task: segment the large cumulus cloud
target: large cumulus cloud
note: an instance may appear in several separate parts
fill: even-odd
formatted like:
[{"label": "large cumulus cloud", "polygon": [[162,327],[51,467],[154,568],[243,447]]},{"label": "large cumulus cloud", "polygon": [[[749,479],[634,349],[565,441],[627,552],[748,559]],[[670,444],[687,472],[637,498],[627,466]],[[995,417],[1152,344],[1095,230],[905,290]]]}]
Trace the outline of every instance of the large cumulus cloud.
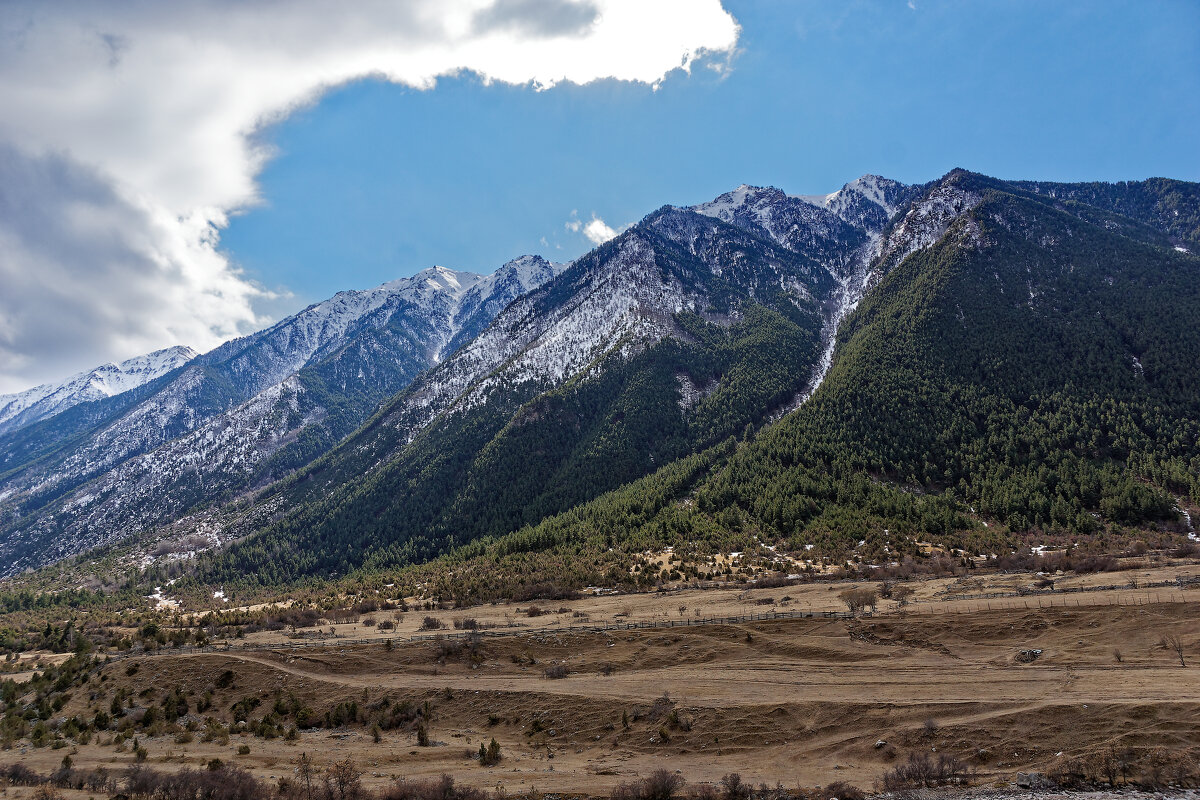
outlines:
[{"label": "large cumulus cloud", "polygon": [[0,198],[0,391],[9,391],[115,359],[180,342],[202,349],[263,323],[255,309],[265,293],[240,274],[218,250],[218,236],[230,213],[256,202],[256,176],[268,154],[254,134],[341,83],[368,76],[428,89],[438,77],[469,69],[489,80],[543,86],[608,78],[654,83],[701,57],[732,53],[739,31],[717,0],[422,0],[402,2],[238,2],[227,0],[164,3],[153,0],[7,2],[0,24]]}]

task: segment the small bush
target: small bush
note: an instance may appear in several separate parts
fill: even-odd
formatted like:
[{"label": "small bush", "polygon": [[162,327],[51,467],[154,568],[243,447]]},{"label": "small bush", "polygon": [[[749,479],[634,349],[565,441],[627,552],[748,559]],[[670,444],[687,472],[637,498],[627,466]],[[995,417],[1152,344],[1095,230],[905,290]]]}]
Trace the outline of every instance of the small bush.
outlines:
[{"label": "small bush", "polygon": [[452,777],[443,774],[438,780],[428,780],[401,781],[383,790],[379,800],[486,800],[486,793],[476,788],[456,786]]},{"label": "small bush", "polygon": [[881,782],[885,791],[897,791],[918,788],[925,788],[964,783],[966,778],[966,768],[958,759],[943,753],[935,759],[926,753],[910,753],[907,761],[884,773]]},{"label": "small bush", "polygon": [[750,789],[749,785],[743,783],[739,773],[729,773],[722,777],[721,782],[723,800],[744,800],[750,796]]},{"label": "small bush", "polygon": [[426,616],[423,620],[421,626],[420,625],[421,630],[440,630],[443,626],[442,621],[435,617],[431,616]]},{"label": "small bush", "polygon": [[566,665],[562,664],[548,666],[544,671],[545,677],[549,679],[562,679],[567,677],[568,671]]},{"label": "small bush", "polygon": [[481,765],[486,766],[492,766],[498,763],[501,759],[500,747],[496,739],[493,737],[489,745],[480,744],[478,759]]},{"label": "small bush", "polygon": [[648,777],[632,783],[622,784],[615,787],[611,795],[612,800],[672,800],[684,786],[684,781],[682,777],[665,769],[657,769]]},{"label": "small bush", "polygon": [[850,784],[839,781],[828,785],[822,790],[821,794],[822,798],[837,798],[837,800],[865,800],[866,796],[862,790]]}]

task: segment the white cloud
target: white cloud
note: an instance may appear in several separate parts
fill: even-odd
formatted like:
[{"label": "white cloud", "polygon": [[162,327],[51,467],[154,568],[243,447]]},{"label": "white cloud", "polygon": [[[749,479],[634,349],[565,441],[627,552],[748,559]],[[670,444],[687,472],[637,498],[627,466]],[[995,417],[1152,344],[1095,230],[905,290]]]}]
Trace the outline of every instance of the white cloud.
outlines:
[{"label": "white cloud", "polygon": [[[565,80],[580,83],[606,78],[657,83],[675,68],[688,68],[700,57],[733,53],[739,28],[717,0],[414,0],[402,3],[374,0],[342,5],[310,0],[286,4],[205,0],[183,3],[132,0],[7,2],[0,24],[0,178],[4,217],[0,222],[0,271],[5,293],[0,300],[0,392],[93,366],[97,359],[120,358],[178,342],[202,349],[262,323],[253,306],[263,295],[218,251],[218,235],[230,213],[257,202],[256,176],[270,154],[253,135],[336,86],[368,75],[414,87],[431,88],[438,77],[473,70],[486,80],[549,87]],[[59,321],[63,331],[46,339],[46,329]]]},{"label": "white cloud", "polygon": [[583,228],[583,232],[586,237],[596,245],[602,244],[616,237],[618,232],[605,223],[604,220],[595,215],[592,218]]},{"label": "white cloud", "polygon": [[573,233],[581,233],[595,245],[600,245],[614,238],[622,231],[630,226],[627,225],[618,230],[611,227],[601,218],[593,212],[590,221],[584,222],[578,218],[578,210],[572,210],[570,217],[564,226],[567,231]]}]

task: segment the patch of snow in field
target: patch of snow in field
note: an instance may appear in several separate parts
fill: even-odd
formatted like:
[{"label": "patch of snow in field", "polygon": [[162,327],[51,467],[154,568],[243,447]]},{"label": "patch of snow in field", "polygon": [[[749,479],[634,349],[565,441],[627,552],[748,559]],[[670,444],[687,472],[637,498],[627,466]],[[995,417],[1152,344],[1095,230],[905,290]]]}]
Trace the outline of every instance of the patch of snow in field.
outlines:
[{"label": "patch of snow in field", "polygon": [[154,601],[156,610],[176,610],[180,607],[180,603],[173,599],[166,597],[163,593],[162,587],[155,587],[155,591],[146,598]]}]

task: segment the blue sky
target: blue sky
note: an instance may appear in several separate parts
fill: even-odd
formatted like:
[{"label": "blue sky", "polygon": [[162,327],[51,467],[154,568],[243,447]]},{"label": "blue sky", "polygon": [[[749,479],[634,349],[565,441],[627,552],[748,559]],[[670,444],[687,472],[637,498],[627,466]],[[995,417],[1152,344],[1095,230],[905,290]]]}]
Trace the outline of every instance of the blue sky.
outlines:
[{"label": "blue sky", "polygon": [[927,182],[957,165],[1000,177],[1057,180],[1121,180],[1161,175],[1200,181],[1200,2],[1172,2],[857,2],[853,1],[725,2],[742,27],[738,54],[725,74],[700,66],[672,73],[658,88],[610,80],[545,90],[484,83],[468,73],[424,91],[372,80],[353,82],[263,134],[277,152],[260,176],[262,203],[234,218],[220,240],[227,255],[267,288],[290,290],[277,311],[286,313],[342,289],[372,286],[435,264],[486,272],[518,254],[534,252],[558,261],[576,257],[593,245],[579,232],[566,229],[573,211],[585,223],[595,214],[616,229],[663,205],[701,202],[741,183],[772,184],[796,193],[825,193],[868,171],[910,182]]}]

